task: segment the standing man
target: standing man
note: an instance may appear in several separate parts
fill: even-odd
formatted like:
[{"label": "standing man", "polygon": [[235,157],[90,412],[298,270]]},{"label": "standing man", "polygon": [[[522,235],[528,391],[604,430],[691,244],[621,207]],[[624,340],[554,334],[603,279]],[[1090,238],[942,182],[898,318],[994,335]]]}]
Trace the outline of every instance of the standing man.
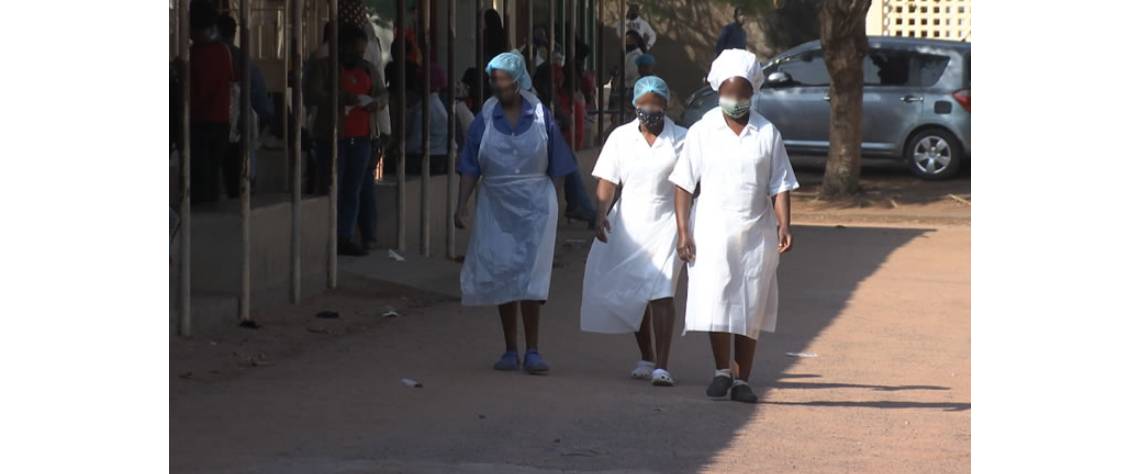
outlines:
[{"label": "standing man", "polygon": [[[256,160],[257,140],[261,120],[272,121],[274,110],[269,97],[263,72],[255,61],[250,63],[251,72],[250,101],[254,114],[250,119],[254,121],[251,127],[253,144],[250,148],[250,177],[252,183],[256,169]],[[235,136],[231,133],[229,146],[223,169],[226,191],[229,198],[237,198],[240,193],[242,162],[240,136]],[[235,74],[239,79],[250,56],[243,49],[235,44],[238,22],[229,14],[219,17],[219,30],[221,39],[229,48]],[[242,111],[238,110],[239,128],[246,119]]]},{"label": "standing man", "polygon": [[726,49],[747,49],[747,32],[743,29],[744,16],[742,8],[738,6],[734,10],[734,21],[724,26],[719,35],[715,47],[715,55],[719,56],[722,51]]},{"label": "standing man", "polygon": [[632,30],[638,33],[644,42],[644,50],[647,51],[653,48],[656,41],[657,37],[655,32],[644,18],[640,17],[640,11],[638,3],[630,3],[628,7],[626,17],[616,29],[619,32],[623,33],[627,31]]},{"label": "standing man", "polygon": [[[338,146],[337,174],[338,184],[337,230],[338,234],[338,255],[366,255],[367,249],[352,242],[360,211],[360,195],[372,151],[372,114],[387,105],[387,95],[380,80],[380,74],[373,65],[363,59],[367,46],[367,37],[363,30],[352,24],[341,24],[338,54],[317,60],[312,67],[312,76],[307,79],[305,93],[317,107],[314,131],[317,144],[319,191],[326,190],[330,181],[328,177],[332,146]],[[340,114],[342,120],[337,144],[330,143],[329,139],[336,114]],[[339,84],[335,89],[329,85],[330,67],[340,67]],[[332,90],[339,92],[339,110],[332,110]]]},{"label": "standing man", "polygon": [[[389,142],[391,134],[391,121],[386,103],[382,102],[371,115],[371,149],[360,196],[360,208],[358,220],[361,236],[362,246],[366,249],[375,247],[377,243],[377,234],[376,223],[378,219],[378,208],[376,203],[375,188],[376,173],[384,150]],[[340,0],[337,5],[339,18],[362,29],[367,37],[367,46],[363,58],[377,74],[379,83],[383,86],[387,84],[381,44],[375,28],[369,19],[366,8],[361,0]]]},{"label": "standing man", "polygon": [[191,175],[192,185],[190,198],[192,203],[214,202],[218,200],[221,168],[227,150],[230,128],[231,87],[236,78],[228,47],[220,41],[218,30],[218,14],[211,2],[195,1],[190,4],[190,23],[192,44],[190,50],[190,107]]},{"label": "standing man", "polygon": [[[748,384],[759,333],[775,331],[778,293],[776,275],[780,255],[792,249],[790,226],[790,191],[799,187],[778,129],[750,108],[752,91],[761,84],[761,67],[753,53],[738,49],[727,49],[712,64],[708,79],[711,88],[719,93],[719,107],[708,112],[689,129],[683,150],[669,179],[675,186],[676,221],[678,232],[677,254],[688,264],[689,287],[684,330],[708,332],[716,370],[706,393],[709,398],[725,398],[753,404],[759,400]],[[738,373],[732,372],[733,346]]]}]

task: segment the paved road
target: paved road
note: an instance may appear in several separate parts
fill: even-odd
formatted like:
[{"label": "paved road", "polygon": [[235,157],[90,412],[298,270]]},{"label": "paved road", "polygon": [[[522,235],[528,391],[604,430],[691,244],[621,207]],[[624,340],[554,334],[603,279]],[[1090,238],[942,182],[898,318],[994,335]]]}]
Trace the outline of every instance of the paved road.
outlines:
[{"label": "paved road", "polygon": [[[797,248],[780,263],[781,308],[778,331],[761,337],[753,383],[763,400],[759,405],[707,401],[702,394],[713,370],[706,337],[697,333],[675,338],[672,364],[678,387],[656,388],[626,376],[637,356],[632,337],[585,334],[578,330],[577,306],[586,248],[560,244],[550,302],[544,309],[542,348],[554,370],[548,377],[496,372],[489,369],[502,347],[494,310],[461,308],[454,300],[436,303],[356,334],[335,337],[272,365],[210,383],[174,381],[171,390],[171,468],[177,472],[545,472],[586,471],[644,472],[968,472],[970,433],[969,226],[884,228],[880,227],[796,226]],[[346,272],[375,278],[398,277],[406,283],[445,293],[455,293],[458,265],[444,262],[395,262],[379,256],[342,262]],[[369,307],[367,288],[357,289],[351,304],[343,294],[328,295],[321,304]],[[562,229],[559,240],[587,238],[584,229]],[[425,385],[419,389],[401,386],[401,377],[413,377]],[[815,352],[816,358],[789,358],[785,352]]]}]

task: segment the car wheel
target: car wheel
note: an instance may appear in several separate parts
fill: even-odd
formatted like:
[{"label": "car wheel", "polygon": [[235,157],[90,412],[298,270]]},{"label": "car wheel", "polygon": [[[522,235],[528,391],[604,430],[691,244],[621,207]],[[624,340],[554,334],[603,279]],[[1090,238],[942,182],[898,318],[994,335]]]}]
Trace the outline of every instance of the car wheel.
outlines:
[{"label": "car wheel", "polygon": [[907,162],[912,173],[923,179],[932,180],[941,180],[951,178],[957,175],[962,164],[963,158],[962,148],[957,139],[949,132],[939,129],[927,129],[917,133],[909,140],[904,151],[904,158]]}]

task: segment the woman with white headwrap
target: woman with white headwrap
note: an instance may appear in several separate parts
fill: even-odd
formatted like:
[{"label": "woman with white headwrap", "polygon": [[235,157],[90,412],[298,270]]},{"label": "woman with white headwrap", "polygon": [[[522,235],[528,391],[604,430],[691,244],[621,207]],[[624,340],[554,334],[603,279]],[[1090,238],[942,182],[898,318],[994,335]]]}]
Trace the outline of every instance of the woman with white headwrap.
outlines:
[{"label": "woman with white headwrap", "polygon": [[[750,107],[752,93],[761,83],[761,67],[753,54],[741,49],[725,49],[713,63],[707,81],[720,96],[719,107],[708,112],[689,129],[685,147],[669,179],[674,183],[679,257],[688,263],[688,292],[684,330],[709,332],[716,371],[706,393],[710,397],[755,403],[758,399],[747,383],[760,331],[774,331],[777,317],[777,290],[776,273],[780,254],[792,250],[789,191],[799,188],[778,129]],[[738,373],[731,371],[733,344]]]},{"label": "woman with white headwrap", "polygon": [[[669,92],[666,83],[658,76],[646,76],[634,83],[632,103],[636,109],[636,119],[618,127],[610,134],[601,151],[592,175],[599,179],[597,187],[598,209],[595,228],[596,236],[588,256],[584,276],[580,327],[585,331],[618,334],[634,333],[642,356],[631,375],[636,379],[650,379],[655,386],[671,386],[675,383],[667,368],[674,318],[673,298],[676,278],[680,268],[676,256],[676,232],[673,201],[674,191],[668,177],[681,152],[687,130],[665,116]],[[620,186],[620,198],[614,203],[616,189]]]},{"label": "woman with white headwrap", "polygon": [[522,55],[513,51],[496,55],[486,67],[494,94],[484,104],[470,127],[458,165],[461,178],[458,207],[454,219],[457,228],[466,228],[468,212],[465,206],[478,183],[481,187],[477,197],[475,220],[460,278],[463,305],[498,305],[507,350],[493,367],[497,370],[517,370],[520,364],[517,342],[517,319],[521,311],[524,326],[526,350],[523,366],[528,373],[545,374],[550,368],[537,351],[540,306],[547,299],[551,275],[558,210],[554,180],[574,172],[577,166],[549,111],[531,91],[532,86]]}]

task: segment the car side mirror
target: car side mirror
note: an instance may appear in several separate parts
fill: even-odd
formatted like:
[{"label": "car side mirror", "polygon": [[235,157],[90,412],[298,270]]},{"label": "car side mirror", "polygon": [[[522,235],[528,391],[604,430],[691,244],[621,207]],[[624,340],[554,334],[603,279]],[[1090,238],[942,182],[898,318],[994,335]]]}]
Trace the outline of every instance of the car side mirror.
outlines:
[{"label": "car side mirror", "polygon": [[780,87],[788,84],[792,81],[790,77],[787,73],[780,71],[776,71],[769,74],[766,79],[766,84],[772,87]]}]

